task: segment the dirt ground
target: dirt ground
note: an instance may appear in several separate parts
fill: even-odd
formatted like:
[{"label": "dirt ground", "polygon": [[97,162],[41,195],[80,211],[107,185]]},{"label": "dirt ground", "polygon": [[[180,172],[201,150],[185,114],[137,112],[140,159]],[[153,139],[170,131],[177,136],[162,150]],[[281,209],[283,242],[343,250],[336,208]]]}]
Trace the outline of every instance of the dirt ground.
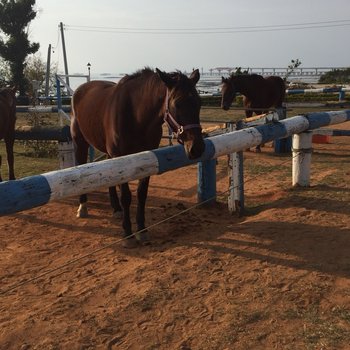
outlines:
[{"label": "dirt ground", "polygon": [[[121,223],[112,218],[106,191],[94,192],[89,197],[90,219],[76,219],[77,199],[71,198],[30,210],[0,218],[0,349],[53,349],[141,349],[216,350],[279,349],[350,349],[350,138],[332,138],[331,144],[315,144],[310,188],[291,188],[291,158],[285,155],[275,156],[271,147],[264,147],[262,153],[245,152],[246,215],[242,219],[228,213],[224,194],[218,196],[217,204],[207,207],[197,207],[180,214],[184,210],[196,204],[196,165],[151,178],[146,216],[153,244],[132,249],[123,248],[120,241]],[[217,190],[224,193],[227,189],[225,157],[219,159]],[[134,181],[131,185],[134,194],[137,185]],[[131,208],[135,213],[135,197]]]}]

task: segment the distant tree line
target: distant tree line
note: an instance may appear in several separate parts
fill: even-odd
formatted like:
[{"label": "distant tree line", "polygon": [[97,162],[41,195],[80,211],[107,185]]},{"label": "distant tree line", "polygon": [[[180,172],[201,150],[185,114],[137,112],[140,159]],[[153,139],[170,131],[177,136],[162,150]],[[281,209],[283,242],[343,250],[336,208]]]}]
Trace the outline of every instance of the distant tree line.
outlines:
[{"label": "distant tree line", "polygon": [[319,82],[319,83],[326,84],[343,84],[350,83],[350,68],[345,68],[347,69],[335,69],[324,74],[320,77]]}]

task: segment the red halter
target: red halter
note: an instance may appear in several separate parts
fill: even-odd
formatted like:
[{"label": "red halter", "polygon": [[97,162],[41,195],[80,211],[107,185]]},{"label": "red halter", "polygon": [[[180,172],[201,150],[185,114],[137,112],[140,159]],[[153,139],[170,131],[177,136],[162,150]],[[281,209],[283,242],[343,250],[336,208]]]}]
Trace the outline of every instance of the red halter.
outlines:
[{"label": "red halter", "polygon": [[186,130],[197,128],[201,129],[201,125],[199,124],[190,124],[183,126],[179,124],[176,120],[171,114],[169,108],[169,91],[167,88],[166,93],[166,99],[165,103],[166,107],[164,114],[164,121],[172,132],[174,138],[177,138],[178,142],[182,144],[184,142],[180,139],[180,135]]}]

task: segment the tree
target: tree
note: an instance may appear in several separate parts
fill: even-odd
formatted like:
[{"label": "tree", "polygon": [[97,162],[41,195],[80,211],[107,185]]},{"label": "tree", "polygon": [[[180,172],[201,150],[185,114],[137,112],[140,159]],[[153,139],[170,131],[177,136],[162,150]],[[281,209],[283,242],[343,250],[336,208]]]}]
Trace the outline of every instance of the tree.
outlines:
[{"label": "tree", "polygon": [[286,82],[288,78],[295,70],[295,69],[299,67],[302,63],[299,59],[293,60],[295,59],[292,59],[290,65],[288,65],[286,74],[285,75],[284,79]]},{"label": "tree", "polygon": [[235,71],[231,73],[232,76],[237,75],[244,75],[249,74],[249,68],[245,70],[243,70],[243,72],[241,67],[236,67]]},{"label": "tree", "polygon": [[[26,78],[29,82],[37,81],[39,85],[39,94],[44,92],[44,88],[46,80],[46,76],[47,64],[43,60],[40,54],[35,54],[28,57],[26,61],[26,66],[24,70],[24,74]],[[55,76],[57,72],[57,64],[51,64],[50,67],[49,84],[52,91],[51,92],[55,93],[54,85],[56,81],[55,80]],[[28,91],[30,96],[34,97],[33,84],[29,84]]]},{"label": "tree", "polygon": [[346,68],[344,69],[334,69],[331,71],[327,72],[320,77],[319,82],[319,83],[328,84],[346,84],[350,82],[350,68]]},{"label": "tree", "polygon": [[8,63],[6,62],[0,57],[0,88],[9,85],[10,77],[10,72]]},{"label": "tree", "polygon": [[38,51],[39,47],[39,43],[30,43],[28,36],[28,27],[30,22],[35,18],[37,13],[34,8],[35,4],[35,0],[0,0],[0,30],[4,33],[0,38],[0,55],[9,65],[12,83],[15,83],[19,88],[20,95],[24,95],[28,85],[28,83],[24,75],[24,71],[26,64],[26,57]]}]

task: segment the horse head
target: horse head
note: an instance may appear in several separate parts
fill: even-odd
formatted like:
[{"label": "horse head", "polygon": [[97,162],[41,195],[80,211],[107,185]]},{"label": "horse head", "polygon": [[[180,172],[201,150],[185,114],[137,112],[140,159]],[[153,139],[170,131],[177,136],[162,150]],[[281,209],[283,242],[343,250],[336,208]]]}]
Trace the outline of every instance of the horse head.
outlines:
[{"label": "horse head", "polygon": [[185,149],[186,154],[189,159],[194,159],[200,157],[204,151],[205,146],[201,130],[200,119],[199,117],[200,113],[201,101],[195,86],[199,80],[200,76],[198,69],[193,71],[189,78],[180,72],[170,73],[166,73],[156,69],[158,75],[165,85],[166,89],[164,120],[172,130],[176,136],[179,143],[183,144]]},{"label": "horse head", "polygon": [[234,84],[232,77],[228,78],[226,78],[222,77],[222,87],[221,94],[222,92],[221,108],[225,110],[229,110],[230,107],[235,97],[236,97],[237,91]]}]

